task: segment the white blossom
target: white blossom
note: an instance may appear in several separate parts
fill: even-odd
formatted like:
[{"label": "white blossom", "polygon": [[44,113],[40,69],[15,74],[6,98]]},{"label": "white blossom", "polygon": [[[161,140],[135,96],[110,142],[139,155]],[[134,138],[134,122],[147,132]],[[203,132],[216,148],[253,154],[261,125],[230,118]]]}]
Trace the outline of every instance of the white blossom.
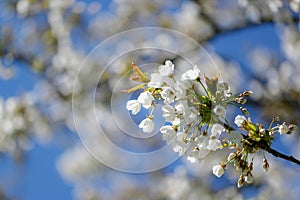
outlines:
[{"label": "white blossom", "polygon": [[150,80],[147,85],[149,86],[147,87],[160,88],[163,86],[168,86],[173,87],[175,85],[175,81],[171,78],[169,77],[165,77],[158,73],[152,73],[151,76]]},{"label": "white blossom", "polygon": [[198,157],[199,153],[198,151],[193,151],[189,153],[187,157],[187,160],[192,163],[194,163],[199,162],[199,161]]},{"label": "white blossom", "polygon": [[234,124],[235,123],[238,127],[242,127],[242,125],[244,122],[245,120],[246,122],[246,118],[245,117],[241,115],[237,115],[235,118]]},{"label": "white blossom", "polygon": [[208,136],[204,136],[202,135],[198,137],[197,138],[198,145],[197,145],[199,149],[207,149],[207,148],[209,144],[209,138]]},{"label": "white blossom", "polygon": [[291,0],[289,6],[290,4],[291,11],[292,9],[295,13],[299,13],[300,7],[300,1],[298,0]]},{"label": "white blossom", "polygon": [[161,88],[163,89],[161,93],[160,93],[162,97],[165,101],[166,103],[170,103],[174,102],[175,98],[175,92],[171,87],[165,86]]},{"label": "white blossom", "polygon": [[185,155],[183,154],[186,152],[187,148],[187,144],[183,142],[177,141],[173,143],[173,150],[174,152],[178,152],[179,154],[179,156]]},{"label": "white blossom", "polygon": [[180,131],[180,133],[179,131],[176,135],[176,140],[180,142],[184,142],[186,137],[186,134],[185,133]]},{"label": "white blossom", "polygon": [[169,105],[164,105],[163,107],[162,105],[163,117],[167,120],[165,121],[171,122],[175,120],[175,111],[173,107]]},{"label": "white blossom", "polygon": [[224,129],[224,127],[219,124],[213,124],[211,130],[211,135],[217,137],[218,138],[220,136]]},{"label": "white blossom", "polygon": [[154,98],[150,92],[148,91],[144,91],[146,92],[141,93],[138,98],[137,101],[138,102],[142,104],[144,108],[149,109],[151,106],[154,99]]},{"label": "white blossom", "polygon": [[134,115],[135,115],[140,112],[141,108],[141,104],[136,100],[129,100],[126,105],[126,109],[133,112],[131,113]]},{"label": "white blossom", "polygon": [[155,73],[151,74],[151,77],[149,82],[148,83],[148,87],[158,88],[162,88],[161,87],[163,83],[163,77],[158,73]]},{"label": "white blossom", "polygon": [[163,76],[168,76],[173,74],[174,69],[174,65],[170,60],[166,60],[165,63],[165,65],[160,65],[158,69],[159,74]]},{"label": "white blossom", "polygon": [[224,174],[225,170],[224,167],[223,167],[220,165],[214,165],[212,168],[213,174],[218,177],[220,177]]},{"label": "white blossom", "polygon": [[189,70],[183,74],[182,73],[181,80],[185,81],[186,80],[194,80],[200,77],[200,71],[198,67],[196,66],[198,65],[194,65],[193,70]]},{"label": "white blossom", "polygon": [[213,138],[215,139],[209,139],[208,145],[207,148],[208,150],[215,151],[220,148],[221,148],[222,144],[221,146],[221,141],[217,139]]},{"label": "white blossom", "polygon": [[173,141],[176,136],[176,132],[172,126],[166,125],[168,126],[164,126],[160,128],[160,132],[162,133],[162,139],[166,141],[168,145],[169,144]]},{"label": "white blossom", "polygon": [[289,132],[289,129],[287,125],[285,124],[281,124],[279,127],[278,132],[281,134],[285,134]]},{"label": "white blossom", "polygon": [[189,116],[191,111],[189,107],[188,106],[186,101],[179,101],[175,106],[176,111],[181,114],[184,116],[182,117],[187,117]]},{"label": "white blossom", "polygon": [[249,175],[245,176],[245,182],[249,184],[251,184],[253,181],[253,177],[250,173]]},{"label": "white blossom", "polygon": [[150,133],[153,131],[155,125],[152,119],[147,118],[143,120],[142,120],[139,125],[139,128],[143,129],[143,132]]},{"label": "white blossom", "polygon": [[177,81],[175,85],[174,86],[175,91],[175,95],[177,99],[181,99],[185,97],[186,95],[186,90],[189,89],[189,85],[182,81]]},{"label": "white blossom", "polygon": [[17,98],[15,97],[11,97],[7,99],[5,103],[5,106],[6,112],[10,113],[14,113],[17,112],[17,111],[19,108],[21,104],[20,105],[20,100]]}]

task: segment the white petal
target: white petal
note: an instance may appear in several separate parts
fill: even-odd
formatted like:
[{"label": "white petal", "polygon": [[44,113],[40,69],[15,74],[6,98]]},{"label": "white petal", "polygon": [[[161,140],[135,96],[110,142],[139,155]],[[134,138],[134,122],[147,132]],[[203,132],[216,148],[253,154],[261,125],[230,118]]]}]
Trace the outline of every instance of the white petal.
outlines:
[{"label": "white petal", "polygon": [[212,167],[213,174],[218,177],[220,177],[224,174],[225,170],[221,165],[216,165]]},{"label": "white petal", "polygon": [[234,123],[239,127],[241,127],[243,122],[247,120],[246,119],[245,117],[241,115],[237,115],[235,118],[235,119]]},{"label": "white petal", "polygon": [[152,102],[154,99],[154,98],[150,92],[148,91],[141,93],[138,98],[137,101],[142,104],[144,108],[149,109],[151,107],[152,103]]},{"label": "white petal", "polygon": [[168,76],[172,74],[173,74],[174,66],[172,62],[168,60],[165,62],[165,65],[160,65],[158,70],[160,75],[164,76]]},{"label": "white petal", "polygon": [[143,120],[142,120],[139,125],[140,126],[138,127],[143,129],[143,132],[150,133],[153,131],[154,127],[154,123],[151,119],[147,118]]},{"label": "white petal", "polygon": [[211,135],[216,137],[219,138],[219,137],[223,131],[224,129],[224,127],[218,124],[213,124],[213,125],[211,129],[211,133],[213,133]]},{"label": "white petal", "polygon": [[138,100],[129,100],[126,105],[126,109],[132,111],[132,114],[135,115],[139,112],[141,108],[141,104],[138,102],[136,101]]}]

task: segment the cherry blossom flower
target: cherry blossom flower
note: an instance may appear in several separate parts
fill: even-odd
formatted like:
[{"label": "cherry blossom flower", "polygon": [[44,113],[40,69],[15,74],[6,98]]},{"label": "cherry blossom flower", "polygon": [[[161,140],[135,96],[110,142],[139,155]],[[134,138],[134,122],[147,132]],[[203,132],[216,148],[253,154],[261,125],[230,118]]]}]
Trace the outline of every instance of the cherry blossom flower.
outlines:
[{"label": "cherry blossom flower", "polygon": [[139,125],[139,128],[143,129],[143,132],[150,133],[153,131],[155,125],[152,119],[147,118],[143,120],[142,120]]},{"label": "cherry blossom flower", "polygon": [[185,81],[186,80],[194,80],[200,77],[200,71],[198,67],[196,66],[198,65],[194,65],[193,70],[189,70],[186,72],[182,74],[181,79],[181,80]]},{"label": "cherry blossom flower", "polygon": [[170,60],[166,60],[165,63],[165,65],[160,65],[158,69],[159,74],[162,76],[169,76],[173,74],[174,69],[174,65]]},{"label": "cherry blossom flower", "polygon": [[129,100],[126,105],[126,109],[133,112],[131,113],[134,115],[135,115],[140,112],[141,108],[141,104],[136,100]]},{"label": "cherry blossom flower", "polygon": [[173,141],[176,136],[176,132],[172,126],[164,126],[160,128],[160,132],[162,133],[162,139],[166,141],[168,143],[166,144],[170,144]]},{"label": "cherry blossom flower", "polygon": [[198,151],[193,151],[189,153],[187,157],[187,159],[190,163],[194,163],[199,162],[199,161],[198,157],[199,153]]},{"label": "cherry blossom flower", "polygon": [[214,165],[212,168],[213,174],[219,178],[224,174],[225,170],[223,166],[219,165]]},{"label": "cherry blossom flower", "polygon": [[163,84],[163,77],[158,73],[153,73],[152,75],[151,73],[151,78],[149,83],[148,81],[148,87],[158,88],[162,88],[161,87]]},{"label": "cherry blossom flower", "polygon": [[174,152],[178,152],[179,154],[179,156],[183,156],[186,151],[188,146],[187,145],[186,143],[178,141],[177,141],[175,142],[174,142],[172,146],[173,146],[173,150]]},{"label": "cherry blossom flower", "polygon": [[141,93],[138,98],[137,101],[138,102],[142,104],[144,108],[149,109],[151,106],[154,99],[154,98],[150,92],[148,91]]},{"label": "cherry blossom flower", "polygon": [[175,98],[175,92],[171,87],[166,86],[162,87],[163,91],[162,89],[161,95],[163,99],[164,99],[166,103],[170,103],[174,102]]},{"label": "cherry blossom flower", "polygon": [[211,135],[214,136],[218,138],[221,134],[224,129],[224,127],[219,124],[213,124],[211,130]]},{"label": "cherry blossom flower", "polygon": [[244,122],[245,120],[246,122],[246,118],[245,117],[241,115],[237,115],[235,118],[234,124],[235,123],[238,127],[242,127],[242,125]]},{"label": "cherry blossom flower", "polygon": [[164,105],[162,108],[163,113],[163,117],[167,120],[165,121],[171,122],[175,120],[175,111],[173,107],[169,105]]},{"label": "cherry blossom flower", "polygon": [[211,151],[215,151],[221,147],[222,145],[221,146],[221,141],[215,138],[211,139],[210,138],[207,146],[207,149]]}]

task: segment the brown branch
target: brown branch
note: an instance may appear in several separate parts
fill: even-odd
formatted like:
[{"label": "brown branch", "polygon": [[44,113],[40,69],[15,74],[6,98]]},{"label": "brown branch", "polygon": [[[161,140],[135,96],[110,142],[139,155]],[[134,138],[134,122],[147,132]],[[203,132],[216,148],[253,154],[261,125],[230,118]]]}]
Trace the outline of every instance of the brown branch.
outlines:
[{"label": "brown branch", "polygon": [[268,146],[262,146],[261,148],[266,151],[272,155],[276,157],[282,158],[283,159],[294,163],[300,165],[300,160],[299,160],[292,156],[291,155],[289,156],[279,152],[276,150]]}]

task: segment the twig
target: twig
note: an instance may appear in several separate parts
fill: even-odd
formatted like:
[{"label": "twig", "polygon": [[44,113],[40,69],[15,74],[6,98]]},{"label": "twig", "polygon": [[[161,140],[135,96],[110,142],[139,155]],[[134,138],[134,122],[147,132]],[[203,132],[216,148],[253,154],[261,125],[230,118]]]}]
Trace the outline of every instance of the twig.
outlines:
[{"label": "twig", "polygon": [[276,150],[268,146],[261,146],[261,150],[262,149],[273,155],[273,156],[281,158],[294,163],[300,165],[300,160],[299,160],[292,156],[291,155],[289,156],[279,152]]}]

